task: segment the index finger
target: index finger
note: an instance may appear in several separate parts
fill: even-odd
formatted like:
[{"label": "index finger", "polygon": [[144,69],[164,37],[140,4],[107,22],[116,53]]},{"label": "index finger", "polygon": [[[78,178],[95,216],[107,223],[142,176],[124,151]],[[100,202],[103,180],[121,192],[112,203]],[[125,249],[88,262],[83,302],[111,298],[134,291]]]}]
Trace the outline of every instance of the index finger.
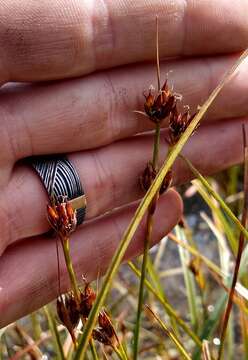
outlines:
[{"label": "index finger", "polygon": [[213,0],[197,1],[189,0],[163,1],[157,0],[149,1],[141,0],[132,2],[127,0],[120,1],[106,0],[102,1],[72,0],[44,0],[39,2],[35,0],[6,0],[0,2],[0,45],[1,49],[0,70],[0,81],[25,81],[48,80],[82,75],[98,70],[130,63],[153,60],[155,56],[155,16],[159,15],[160,52],[162,57],[221,53],[241,51],[247,46],[248,38],[248,22],[247,17],[248,1],[236,0],[235,5],[229,0]]}]

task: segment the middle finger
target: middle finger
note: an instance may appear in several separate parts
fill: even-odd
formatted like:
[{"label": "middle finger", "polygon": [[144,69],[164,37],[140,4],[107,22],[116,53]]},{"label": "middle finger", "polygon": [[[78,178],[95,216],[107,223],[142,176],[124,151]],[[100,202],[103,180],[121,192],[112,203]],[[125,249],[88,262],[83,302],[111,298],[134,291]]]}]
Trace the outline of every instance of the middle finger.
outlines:
[{"label": "middle finger", "polygon": [[[4,157],[8,156],[13,165],[16,160],[33,155],[71,152],[95,148],[150,129],[154,126],[143,115],[136,114],[131,110],[142,110],[144,101],[142,92],[152,84],[156,84],[154,65],[142,65],[138,67],[132,66],[120,69],[88,76],[84,78],[51,84],[31,86],[3,87],[0,100],[1,132],[1,142],[4,149]],[[162,67],[162,74],[172,71],[169,77],[170,82],[174,87],[175,91],[184,95],[183,104],[191,106],[193,112],[206,99],[211,91],[220,81],[224,72],[235,61],[235,57],[221,57],[217,58],[182,60],[164,63]],[[208,119],[228,118],[246,115],[248,111],[247,92],[248,67],[246,62],[240,69],[238,74],[222,92],[208,114]]]}]

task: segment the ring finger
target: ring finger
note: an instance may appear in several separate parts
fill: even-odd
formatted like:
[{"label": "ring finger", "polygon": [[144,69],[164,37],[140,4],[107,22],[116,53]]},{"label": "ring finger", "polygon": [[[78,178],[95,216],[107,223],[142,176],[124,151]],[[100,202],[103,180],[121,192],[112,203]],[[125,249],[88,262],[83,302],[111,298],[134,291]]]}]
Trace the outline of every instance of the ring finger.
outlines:
[{"label": "ring finger", "polygon": [[[91,219],[115,208],[136,200],[143,195],[139,185],[139,178],[146,165],[147,161],[151,158],[151,152],[153,140],[153,134],[148,134],[121,141],[99,149],[69,155],[70,159],[78,171],[88,200],[87,211],[87,219]],[[3,193],[0,203],[0,221],[2,225],[1,244],[2,251],[11,243],[21,238],[42,234],[49,229],[45,212],[47,197],[46,192],[40,180],[33,170],[23,165],[18,165],[15,169],[11,180]],[[190,140],[183,151],[198,168],[202,172],[206,174],[212,173],[242,161],[242,138],[241,123],[248,123],[248,119],[240,119],[221,121],[199,128],[196,133]],[[175,165],[174,172],[174,185],[190,179],[191,175],[179,160]],[[161,160],[165,157],[167,146],[165,141],[161,141]]]}]

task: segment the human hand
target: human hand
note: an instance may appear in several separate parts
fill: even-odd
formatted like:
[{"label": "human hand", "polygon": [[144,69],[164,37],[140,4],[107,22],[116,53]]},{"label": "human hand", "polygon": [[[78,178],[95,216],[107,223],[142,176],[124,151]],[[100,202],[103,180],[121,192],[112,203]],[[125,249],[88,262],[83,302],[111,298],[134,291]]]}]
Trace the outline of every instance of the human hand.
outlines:
[{"label": "human hand", "polygon": [[[0,327],[38,308],[57,296],[57,269],[55,240],[45,234],[49,228],[46,216],[47,195],[35,171],[18,161],[26,157],[41,154],[66,153],[78,171],[87,197],[87,221],[72,237],[72,255],[78,274],[84,274],[90,281],[106,269],[121,236],[133,215],[136,205],[131,203],[142,197],[138,179],[151,155],[153,139],[151,134],[135,135],[152,129],[152,124],[140,115],[134,114],[132,110],[142,110],[143,102],[142,92],[152,84],[156,85],[155,70],[155,16],[159,15],[160,55],[168,59],[161,64],[162,78],[171,70],[169,81],[177,92],[183,94],[185,104],[189,104],[193,112],[204,101],[237,57],[236,53],[246,48],[248,37],[247,2],[239,0],[234,4],[228,0],[186,1],[161,2],[157,0],[132,2],[103,1],[67,1],[6,0],[0,4],[0,42],[2,53],[0,64],[0,82],[29,82],[29,84],[5,85],[1,88],[0,105],[1,127],[0,179],[1,193],[0,201],[1,247],[0,274],[0,314]],[[200,171],[206,174],[215,172],[242,161],[242,138],[241,123],[247,123],[247,86],[248,68],[244,64],[237,75],[225,89],[212,107],[202,125],[184,148],[184,153]],[[154,238],[155,243],[176,224],[182,213],[182,203],[175,190],[169,190],[160,200],[155,217]],[[126,258],[134,256],[141,252],[145,230],[143,223],[128,250]],[[174,166],[174,185],[190,180],[190,173],[179,160]],[[66,270],[61,267],[61,282],[63,291],[67,289],[68,282]],[[161,141],[161,150],[164,156],[167,150],[166,142]],[[41,81],[60,80],[55,82],[33,83]],[[104,217],[96,218],[108,212]]]}]

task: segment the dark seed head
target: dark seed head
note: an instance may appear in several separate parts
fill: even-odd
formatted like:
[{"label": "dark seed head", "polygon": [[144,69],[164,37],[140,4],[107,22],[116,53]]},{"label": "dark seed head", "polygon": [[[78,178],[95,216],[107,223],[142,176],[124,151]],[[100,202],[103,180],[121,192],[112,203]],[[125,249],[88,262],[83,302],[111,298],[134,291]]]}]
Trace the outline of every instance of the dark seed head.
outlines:
[{"label": "dark seed head", "polygon": [[115,331],[112,323],[109,316],[108,315],[105,310],[104,310],[99,313],[98,320],[99,325],[103,330],[104,328],[105,333],[107,334],[109,338],[111,338],[115,336]]},{"label": "dark seed head", "polygon": [[109,345],[110,346],[115,347],[119,342],[117,335],[115,332],[113,325],[109,316],[105,310],[103,310],[98,314],[98,319],[99,327],[93,331],[93,337],[96,341],[97,340],[105,345]]},{"label": "dark seed head", "polygon": [[158,123],[162,121],[167,117],[171,114],[170,113],[175,105],[176,101],[176,97],[171,91],[168,87],[167,82],[168,81],[166,81],[160,91],[156,93],[154,93],[154,89],[150,88],[147,96],[144,92],[145,100],[146,100],[144,106],[145,111],[148,116],[153,122]]},{"label": "dark seed head", "polygon": [[189,109],[188,109],[183,113],[179,113],[176,105],[175,105],[172,110],[170,114],[169,125],[169,138],[171,145],[173,145],[177,143],[181,136],[185,131],[190,123],[193,117],[191,115],[190,117]]},{"label": "dark seed head", "polygon": [[83,292],[81,292],[81,296],[79,308],[80,313],[83,318],[87,319],[91,310],[93,305],[96,298],[96,295],[94,291],[90,286],[89,284],[86,284]]},{"label": "dark seed head", "polygon": [[160,195],[161,195],[167,191],[170,187],[172,183],[172,170],[169,170],[166,175],[163,181],[159,191]]},{"label": "dark seed head", "polygon": [[68,201],[63,200],[63,202],[55,204],[48,205],[47,208],[47,213],[48,219],[50,223],[53,228],[62,238],[66,238],[76,229],[77,221],[76,214],[76,210],[74,211],[71,205]]},{"label": "dark seed head", "polygon": [[58,297],[57,302],[57,313],[60,320],[70,333],[74,342],[75,342],[75,340],[74,329],[77,327],[80,317],[77,307],[77,303],[76,302],[73,293],[69,293]]},{"label": "dark seed head", "polygon": [[156,172],[151,162],[149,162],[146,167],[143,173],[140,178],[140,183],[143,190],[146,191],[148,190],[156,176]]},{"label": "dark seed head", "polygon": [[106,346],[113,346],[111,339],[108,338],[107,333],[106,335],[104,331],[101,330],[103,329],[97,328],[99,329],[94,329],[92,332],[92,336],[94,340],[96,340],[101,343],[105,345]]}]

